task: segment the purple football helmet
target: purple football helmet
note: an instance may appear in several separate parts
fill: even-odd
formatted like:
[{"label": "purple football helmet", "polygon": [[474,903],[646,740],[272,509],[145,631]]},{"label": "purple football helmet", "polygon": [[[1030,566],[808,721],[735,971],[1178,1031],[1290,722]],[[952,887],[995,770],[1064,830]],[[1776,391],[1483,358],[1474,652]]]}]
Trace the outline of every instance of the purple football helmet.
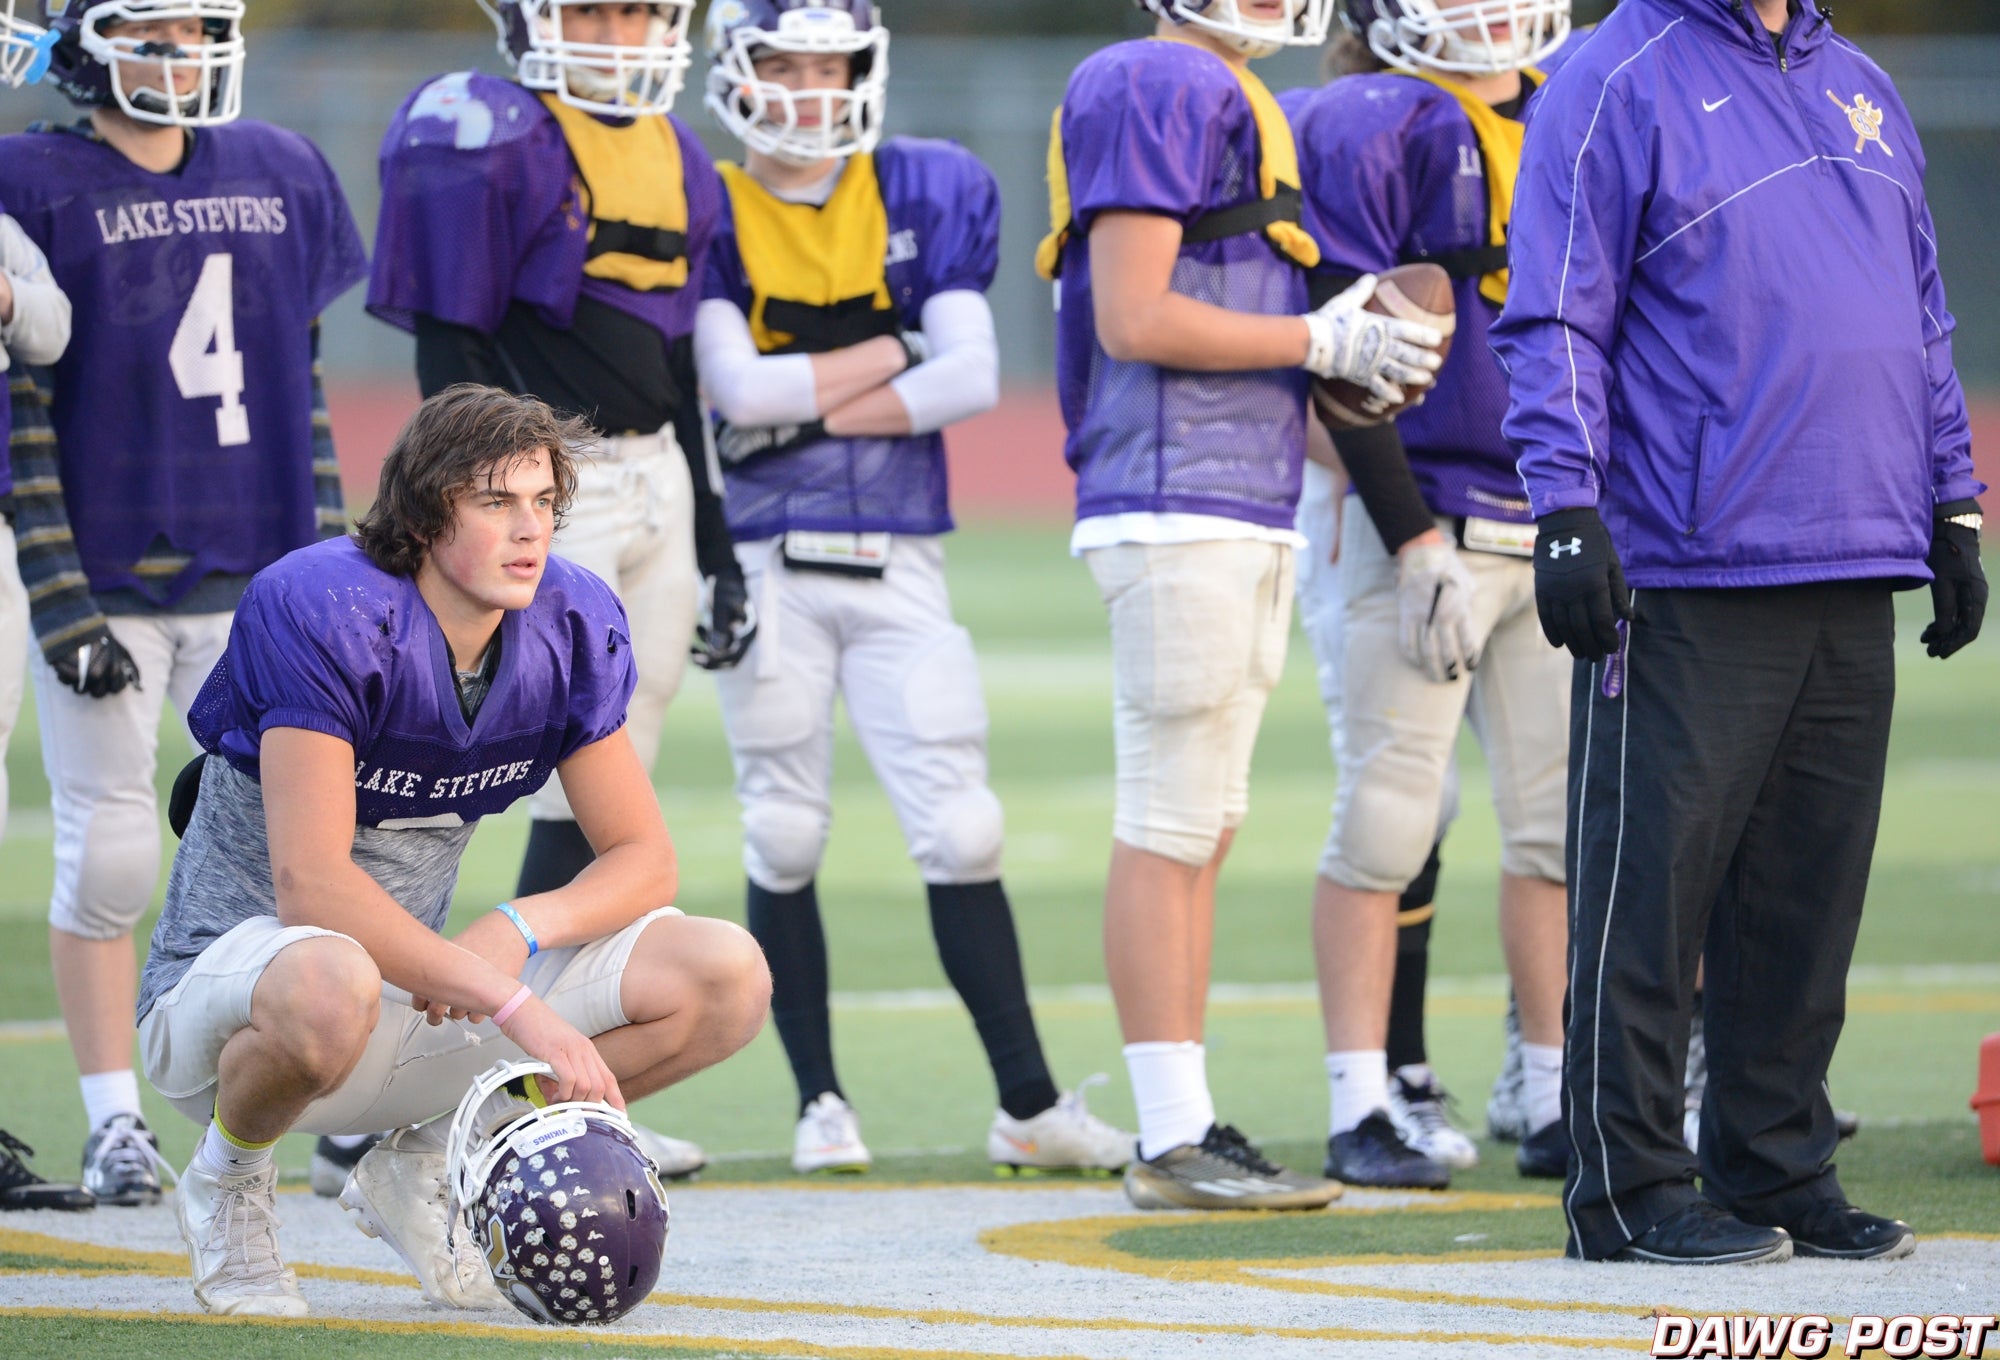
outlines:
[{"label": "purple football helmet", "polygon": [[[710,63],[705,102],[721,123],[749,148],[795,165],[871,152],[881,137],[887,91],[889,34],[871,0],[714,0],[707,18],[706,47]],[[851,65],[847,88],[798,90],[758,77],[755,62],[777,53],[797,56],[846,55]]]},{"label": "purple football helmet", "polygon": [[1570,0],[1342,0],[1341,17],[1346,28],[1364,39],[1376,56],[1393,68],[1408,72],[1424,70],[1463,75],[1492,74],[1534,66],[1563,44],[1571,29]]},{"label": "purple football helmet", "polygon": [[539,1322],[570,1326],[610,1324],[644,1301],[660,1275],[669,1223],[668,1201],[654,1165],[640,1148],[627,1117],[606,1103],[573,1101],[520,1109],[494,1122],[489,1098],[515,1084],[553,1073],[545,1063],[502,1061],[476,1079],[458,1107],[446,1139],[452,1233],[469,1232],[487,1261],[497,1287],[521,1313]]},{"label": "purple football helmet", "polygon": [[593,113],[616,116],[664,115],[670,111],[693,59],[687,35],[696,0],[655,0],[642,43],[630,46],[577,40],[565,31],[565,9],[597,0],[477,0],[498,28],[498,48],[514,67],[523,87],[554,93],[566,103]]},{"label": "purple football helmet", "polygon": [[1250,0],[1133,0],[1139,8],[1180,25],[1196,27],[1217,35],[1228,45],[1252,59],[1270,56],[1286,46],[1318,46],[1326,40],[1336,0],[1286,0],[1282,17],[1262,18],[1243,12]]},{"label": "purple football helmet", "polygon": [[[70,101],[84,107],[115,106],[137,121],[181,127],[211,126],[231,122],[240,114],[245,45],[241,32],[242,0],[44,0],[42,22],[54,40],[48,51],[48,72]],[[163,42],[105,33],[106,25],[129,25],[198,19],[204,39],[193,49]]]}]

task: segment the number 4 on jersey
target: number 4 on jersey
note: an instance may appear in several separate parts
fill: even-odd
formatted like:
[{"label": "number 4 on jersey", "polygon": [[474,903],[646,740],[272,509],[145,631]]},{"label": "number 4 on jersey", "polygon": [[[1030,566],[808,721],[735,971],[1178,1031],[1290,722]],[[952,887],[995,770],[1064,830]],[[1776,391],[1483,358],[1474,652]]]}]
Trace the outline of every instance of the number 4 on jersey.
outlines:
[{"label": "number 4 on jersey", "polygon": [[235,343],[233,309],[233,256],[221,252],[207,257],[169,350],[169,363],[183,398],[220,397],[222,403],[216,414],[217,440],[224,447],[250,442],[248,413],[240,398],[245,386],[243,357]]}]

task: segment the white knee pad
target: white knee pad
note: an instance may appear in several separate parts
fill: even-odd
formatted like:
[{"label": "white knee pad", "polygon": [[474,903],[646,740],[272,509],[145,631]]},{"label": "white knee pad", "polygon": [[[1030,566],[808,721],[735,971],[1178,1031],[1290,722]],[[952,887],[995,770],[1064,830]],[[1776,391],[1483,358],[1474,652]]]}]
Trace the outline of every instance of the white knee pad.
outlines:
[{"label": "white knee pad", "polygon": [[109,799],[88,810],[80,836],[70,837],[58,826],[55,884],[49,911],[49,924],[68,933],[90,940],[109,940],[131,934],[150,905],[158,877],[161,846],[157,810],[150,799]]},{"label": "white knee pad", "polygon": [[755,802],[745,807],[742,817],[745,835],[744,861],[747,875],[762,888],[779,893],[792,892],[804,887],[816,874],[824,850],[829,822],[826,812],[802,803],[774,799]]},{"label": "white knee pad", "polygon": [[[1401,892],[1422,871],[1440,827],[1440,812],[1435,787],[1400,768],[1389,768],[1386,761],[1376,760],[1351,791],[1343,791],[1321,860],[1320,873],[1331,881],[1359,891]],[[1420,783],[1430,790],[1429,796],[1411,785]]]},{"label": "white knee pad", "polygon": [[1000,802],[990,789],[982,785],[961,792],[938,806],[922,833],[912,838],[911,853],[927,883],[943,884],[988,882],[1000,876],[1005,817]]}]

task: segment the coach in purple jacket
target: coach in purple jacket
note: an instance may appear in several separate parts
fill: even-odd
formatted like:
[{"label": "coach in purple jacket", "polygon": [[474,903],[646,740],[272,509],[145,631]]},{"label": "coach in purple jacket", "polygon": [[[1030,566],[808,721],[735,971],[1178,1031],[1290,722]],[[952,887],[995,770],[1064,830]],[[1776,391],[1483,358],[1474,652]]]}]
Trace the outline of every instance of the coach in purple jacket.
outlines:
[{"label": "coach in purple jacket", "polygon": [[[1538,521],[1537,598],[1546,635],[1575,654],[1570,785],[1571,966],[1564,1107],[1572,1150],[1564,1199],[1574,1256],[1677,1262],[1903,1256],[1916,1245],[1910,1226],[1849,1206],[1830,1162],[1837,1136],[1823,1081],[1843,1022],[1845,985],[1876,834],[1894,690],[1892,591],[1930,582],[1937,615],[1922,640],[1943,658],[1977,636],[1987,593],[1978,562],[1978,493],[1915,130],[1890,80],[1806,0],[1625,0],[1542,93],[1533,111],[1513,220],[1511,292],[1493,342],[1510,374],[1509,434]],[[1681,1081],[1696,968],[1705,950],[1709,1082],[1697,1161],[1680,1137]]]}]

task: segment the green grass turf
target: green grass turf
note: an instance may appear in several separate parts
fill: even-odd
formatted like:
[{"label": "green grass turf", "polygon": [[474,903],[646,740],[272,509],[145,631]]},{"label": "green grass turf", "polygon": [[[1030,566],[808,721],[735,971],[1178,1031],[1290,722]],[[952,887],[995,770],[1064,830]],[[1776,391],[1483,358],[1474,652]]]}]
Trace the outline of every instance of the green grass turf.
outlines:
[{"label": "green grass turf", "polygon": [[[1040,988],[1102,983],[1099,911],[1111,816],[1110,671],[1103,615],[1086,570],[1066,556],[1062,530],[981,527],[953,539],[950,572],[959,614],[979,643],[992,719],[993,780],[1010,816],[1007,868],[1031,980]],[[1883,826],[1857,960],[1870,965],[2000,964],[2000,729],[1991,708],[2000,687],[2000,641],[1986,638],[1947,665],[1927,660],[1913,644],[1928,598],[1904,596],[1899,702]],[[1214,976],[1232,983],[1309,984],[1308,899],[1334,782],[1308,648],[1297,638],[1256,751],[1252,815],[1224,878]],[[993,1095],[968,1021],[954,1008],[920,1013],[841,1008],[834,1023],[844,1082],[863,1113],[868,1140],[884,1158],[883,1173],[921,1178],[985,1173],[979,1153]],[[835,829],[821,883],[836,990],[942,989],[920,887],[888,808],[856,745],[844,734],[837,752]],[[1968,1128],[1978,1037],[2000,1029],[2000,1000],[1955,992],[1943,998],[1860,996],[1834,1071],[1835,1094],[1871,1122],[1921,1120]],[[1498,839],[1477,749],[1465,742],[1465,811],[1447,846],[1434,950],[1433,1059],[1475,1122],[1499,1054],[1499,994],[1453,995],[1453,981],[1501,972],[1492,904]],[[693,672],[670,720],[656,778],[682,858],[685,909],[741,919],[738,811],[710,680]],[[1317,1021],[1307,1000],[1216,1009],[1210,1026],[1211,1070],[1225,1116],[1262,1138],[1310,1145],[1325,1119]],[[50,827],[31,702],[9,752],[14,818],[0,850],[0,1021],[53,1018],[43,919],[51,874]],[[755,1178],[781,1174],[787,1146],[794,1100],[775,1038],[767,1032],[741,1057],[641,1106],[640,1114],[723,1157],[712,1175]],[[71,1168],[85,1130],[63,1042],[0,1037],[10,1076],[0,1122],[42,1149],[45,1172]],[[1101,1002],[1042,1005],[1041,1027],[1061,1080],[1109,1070],[1115,1081],[1094,1100],[1110,1117],[1131,1118],[1113,1017]],[[513,883],[526,822],[518,814],[496,819],[476,836],[460,882],[459,920],[506,897]],[[186,1156],[194,1127],[159,1105],[152,1108],[170,1158]],[[164,790],[186,753],[170,720],[158,777]],[[308,1149],[297,1139],[282,1154],[289,1170],[302,1169]]]},{"label": "green grass turf", "polygon": [[[606,1342],[550,1333],[548,1339],[514,1340],[486,1336],[414,1335],[327,1326],[309,1322],[278,1324],[260,1320],[238,1325],[159,1321],[6,1317],[0,1327],[15,1354],[71,1360],[318,1360],[390,1360],[394,1357],[421,1355],[426,1360],[607,1360],[622,1356],[642,1356],[652,1360],[699,1360],[747,1354],[735,1346],[719,1349]],[[760,1356],[784,1353],[759,1350]]]}]

